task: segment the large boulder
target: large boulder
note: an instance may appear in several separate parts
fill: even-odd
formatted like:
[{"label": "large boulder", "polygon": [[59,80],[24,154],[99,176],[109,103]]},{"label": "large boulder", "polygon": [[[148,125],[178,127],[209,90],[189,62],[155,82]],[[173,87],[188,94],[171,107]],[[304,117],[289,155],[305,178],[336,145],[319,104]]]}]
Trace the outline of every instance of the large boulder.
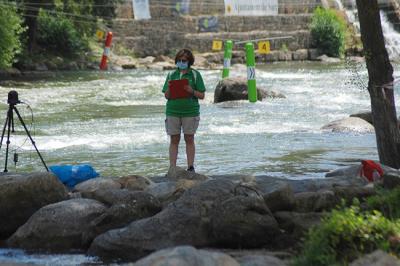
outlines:
[{"label": "large boulder", "polygon": [[261,194],[269,209],[273,212],[278,211],[289,210],[293,209],[294,203],[295,202],[293,189],[289,183],[271,178],[257,178],[255,187]]},{"label": "large boulder", "polygon": [[124,188],[135,191],[138,190],[144,190],[153,184],[153,182],[149,179],[145,177],[137,175],[127,175],[129,176],[125,176],[117,178],[116,181],[121,184],[121,187]]},{"label": "large boulder", "polygon": [[295,194],[295,211],[300,212],[320,212],[324,210],[329,210],[335,207],[338,202],[334,192],[329,190],[322,190],[324,191],[312,192],[304,192]]},{"label": "large boulder", "polygon": [[[235,184],[229,181],[221,180],[210,180],[188,190],[176,201],[154,216],[134,222],[122,229],[111,230],[97,237],[93,242],[89,250],[89,254],[100,256],[104,259],[111,258],[120,258],[130,260],[136,260],[157,250],[178,245],[192,245],[198,247],[211,246],[225,241],[226,236],[222,236],[214,231],[222,229],[223,225],[229,226],[229,222],[220,215],[232,216],[237,227],[238,233],[242,233],[242,239],[250,239],[246,234],[260,238],[252,242],[271,243],[271,239],[261,233],[257,235],[255,231],[265,233],[269,228],[268,237],[277,230],[273,227],[273,218],[265,219],[270,215],[265,206],[259,207],[262,201],[254,201],[243,199],[244,195],[235,192]],[[241,221],[249,225],[256,225],[253,232],[250,226],[239,227]],[[223,206],[227,207],[222,215]],[[256,224],[258,221],[266,221],[263,223]],[[240,246],[245,247],[245,242]]]},{"label": "large boulder", "polygon": [[362,119],[358,117],[349,117],[342,119],[333,121],[323,126],[321,129],[325,131],[336,132],[341,132],[345,133],[349,132],[360,133],[373,133],[374,129],[373,125]]},{"label": "large boulder", "polygon": [[277,222],[266,205],[262,197],[253,197],[237,196],[224,201],[215,208],[216,215],[212,216],[212,221],[213,233],[218,243],[223,246],[238,247],[244,246],[253,248],[268,244],[266,239],[270,239],[279,234],[279,230]]},{"label": "large boulder", "polygon": [[114,179],[110,178],[93,178],[95,179],[90,179],[81,183],[77,184],[74,188],[74,192],[78,192],[82,193],[87,192],[91,192],[96,190],[107,189],[118,189],[122,188],[122,184],[118,181]]},{"label": "large boulder", "polygon": [[284,229],[293,238],[299,239],[305,235],[313,226],[319,225],[321,221],[325,214],[323,213],[310,212],[308,213],[302,213],[283,211],[274,213],[274,217],[275,217],[279,224],[280,228]]},{"label": "large boulder", "polygon": [[354,261],[349,265],[351,266],[400,266],[400,260],[394,256],[385,252],[381,250],[377,250],[360,258]]},{"label": "large boulder", "polygon": [[176,166],[171,166],[168,171],[166,176],[167,178],[168,179],[174,181],[182,179],[192,180],[196,180],[203,181],[208,179],[208,177],[204,175],[197,173],[189,171],[187,171],[184,169],[180,167]]},{"label": "large boulder", "polygon": [[[161,203],[153,196],[151,194],[139,191],[134,191],[114,189],[102,190],[94,192],[90,197],[99,201],[107,205],[111,205],[104,213],[92,221],[96,231],[96,234],[100,234],[112,229],[123,227],[134,221],[152,216],[161,211]],[[82,195],[88,197],[89,195],[84,194]]]},{"label": "large boulder", "polygon": [[40,208],[49,204],[65,200],[68,196],[65,186],[59,181],[57,177],[50,173],[45,172],[43,173],[21,174],[1,174],[0,179],[0,239],[6,239],[12,234],[32,216]]},{"label": "large boulder", "polygon": [[138,266],[152,266],[156,265],[171,266],[186,265],[209,266],[239,266],[238,262],[230,256],[223,253],[203,250],[199,250],[191,246],[176,246],[178,247],[169,248],[160,250],[138,261],[133,265]]},{"label": "large boulder", "polygon": [[272,256],[266,255],[247,255],[237,259],[241,266],[267,266],[265,265],[272,266],[286,266],[289,265],[280,259]]},{"label": "large boulder", "polygon": [[94,227],[91,222],[106,211],[106,207],[102,204],[94,200],[88,199],[71,199],[69,200],[48,205],[39,210],[7,240],[7,244],[11,247],[32,250],[60,251],[85,250],[95,237]]},{"label": "large boulder", "polygon": [[[227,78],[222,80],[217,84],[214,95],[214,103],[229,101],[242,100],[248,100],[248,94],[247,79],[240,77],[236,77],[234,78]],[[285,96],[278,92],[270,90],[265,90],[257,87],[257,92],[258,100],[262,101],[261,100],[267,97],[278,98],[285,98]]]},{"label": "large boulder", "polygon": [[133,265],[138,266],[155,266],[159,265],[168,266],[190,265],[203,266],[239,266],[239,263],[235,259],[230,256],[220,252],[210,251],[197,249],[191,246],[177,246],[179,247],[168,248],[160,250],[138,261]]}]

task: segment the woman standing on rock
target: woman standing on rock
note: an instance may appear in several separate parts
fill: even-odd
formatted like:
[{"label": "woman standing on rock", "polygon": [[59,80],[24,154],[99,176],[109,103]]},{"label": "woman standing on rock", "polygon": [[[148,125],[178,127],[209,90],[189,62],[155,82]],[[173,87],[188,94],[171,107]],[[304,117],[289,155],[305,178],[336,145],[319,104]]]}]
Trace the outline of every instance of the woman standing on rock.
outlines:
[{"label": "woman standing on rock", "polygon": [[[200,119],[200,108],[198,99],[204,99],[205,91],[205,86],[201,74],[196,70],[191,67],[195,60],[191,51],[187,49],[182,49],[176,54],[175,61],[177,69],[169,73],[164,84],[162,91],[167,99],[166,110],[166,118],[165,123],[166,131],[170,138],[169,154],[170,166],[176,166],[178,153],[178,149],[181,135],[181,131],[183,131],[186,148],[188,171],[194,172],[195,145],[194,140],[194,136],[198,127]],[[181,89],[173,81],[184,81],[184,85]],[[185,91],[184,95],[177,96],[175,92],[180,89]]]}]

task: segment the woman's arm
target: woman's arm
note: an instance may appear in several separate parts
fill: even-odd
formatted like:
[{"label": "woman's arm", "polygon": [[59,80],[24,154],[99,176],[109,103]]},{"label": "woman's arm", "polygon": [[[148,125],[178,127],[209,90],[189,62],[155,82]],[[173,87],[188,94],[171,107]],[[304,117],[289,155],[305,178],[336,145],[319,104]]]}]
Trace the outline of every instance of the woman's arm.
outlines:
[{"label": "woman's arm", "polygon": [[205,95],[205,93],[203,92],[198,91],[193,89],[190,85],[187,85],[183,88],[193,96],[191,97],[195,97],[199,99],[204,99]]},{"label": "woman's arm", "polygon": [[165,98],[168,99],[170,98],[170,93],[169,89],[167,89],[164,94]]},{"label": "woman's arm", "polygon": [[193,93],[192,91],[193,96],[197,97],[197,98],[202,100],[203,98],[204,100],[205,94],[204,92],[200,92],[192,89]]}]

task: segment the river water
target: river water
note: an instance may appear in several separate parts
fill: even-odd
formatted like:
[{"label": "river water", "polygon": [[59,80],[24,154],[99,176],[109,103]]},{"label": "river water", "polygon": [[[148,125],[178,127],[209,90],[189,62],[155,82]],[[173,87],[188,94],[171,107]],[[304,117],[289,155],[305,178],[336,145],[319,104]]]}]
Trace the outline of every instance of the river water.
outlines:
[{"label": "river water", "polygon": [[[369,93],[362,85],[367,83],[367,74],[364,68],[354,64],[325,65],[321,63],[278,63],[258,66],[257,71],[257,84],[261,87],[275,89],[286,95],[286,99],[268,99],[254,104],[244,101],[214,104],[214,89],[221,75],[220,71],[214,70],[201,71],[207,88],[206,98],[201,103],[201,121],[196,139],[197,149],[195,166],[197,171],[206,175],[237,174],[281,176],[294,179],[323,177],[328,170],[354,163],[361,159],[377,159],[375,134],[339,133],[329,133],[321,131],[321,127],[331,121],[347,117],[351,114],[370,109]],[[166,76],[167,71],[132,70],[119,72],[93,72],[59,73],[56,77],[0,87],[1,110],[5,122],[7,94],[9,90],[17,90],[21,100],[28,103],[32,111],[25,105],[16,105],[48,165],[89,163],[103,176],[119,176],[131,174],[154,176],[166,174],[168,167],[168,138],[165,133],[164,124],[165,99],[160,91]],[[8,163],[8,171],[27,171],[44,169],[37,154],[19,123],[15,118],[16,134],[11,134],[10,155],[11,161],[14,153],[19,153],[19,160],[15,167],[13,162]],[[183,141],[180,146],[178,165],[186,168],[185,150]],[[231,69],[231,76],[246,76],[245,67]],[[0,168],[3,169],[5,150],[2,145],[0,161]],[[399,89],[395,87],[396,101],[399,97]]]},{"label": "river water", "polygon": [[[201,103],[201,122],[197,136],[196,171],[208,175],[233,174],[266,175],[295,179],[312,178],[322,178],[327,171],[356,163],[361,159],[377,159],[375,134],[339,133],[322,132],[320,128],[331,121],[347,117],[351,114],[370,109],[369,95],[366,88],[367,74],[364,67],[356,64],[288,63],[277,63],[257,66],[257,82],[260,87],[275,89],[286,95],[286,99],[269,99],[253,104],[244,101],[213,104],[214,90],[221,74],[219,70],[202,71],[207,89],[206,98]],[[29,104],[32,111],[24,104],[17,105],[40,151],[48,165],[90,163],[103,177],[133,174],[151,176],[164,175],[168,169],[168,140],[164,128],[164,112],[165,100],[160,90],[168,72],[144,70],[132,70],[119,72],[80,72],[58,73],[56,77],[28,82],[15,83],[11,86],[0,86],[1,111],[5,118],[7,107],[7,93],[11,90],[17,90],[21,100]],[[16,167],[12,161],[8,165],[8,171],[21,171],[43,170],[43,166],[19,122],[14,117],[16,133],[11,134],[10,157],[15,153],[20,154]],[[47,265],[61,265],[96,264],[96,260],[82,255],[30,255],[18,250],[0,249],[0,262],[17,262]],[[240,67],[231,70],[231,76],[245,76],[246,68]],[[178,164],[185,168],[184,146],[182,142]],[[5,158],[5,141],[1,149],[0,168],[3,169]],[[396,102],[399,98],[399,87],[395,87]],[[394,76],[400,75],[396,64]]]}]

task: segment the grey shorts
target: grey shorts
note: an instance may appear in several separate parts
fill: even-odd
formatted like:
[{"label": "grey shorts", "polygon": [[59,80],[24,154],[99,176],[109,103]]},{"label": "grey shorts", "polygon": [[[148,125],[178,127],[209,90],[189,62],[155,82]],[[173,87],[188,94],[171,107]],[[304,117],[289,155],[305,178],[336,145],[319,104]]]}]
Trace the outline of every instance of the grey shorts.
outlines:
[{"label": "grey shorts", "polygon": [[195,134],[197,129],[199,125],[200,118],[199,116],[193,117],[179,117],[167,116],[165,120],[165,125],[166,131],[168,135],[180,135],[182,130],[184,134],[193,135]]}]

